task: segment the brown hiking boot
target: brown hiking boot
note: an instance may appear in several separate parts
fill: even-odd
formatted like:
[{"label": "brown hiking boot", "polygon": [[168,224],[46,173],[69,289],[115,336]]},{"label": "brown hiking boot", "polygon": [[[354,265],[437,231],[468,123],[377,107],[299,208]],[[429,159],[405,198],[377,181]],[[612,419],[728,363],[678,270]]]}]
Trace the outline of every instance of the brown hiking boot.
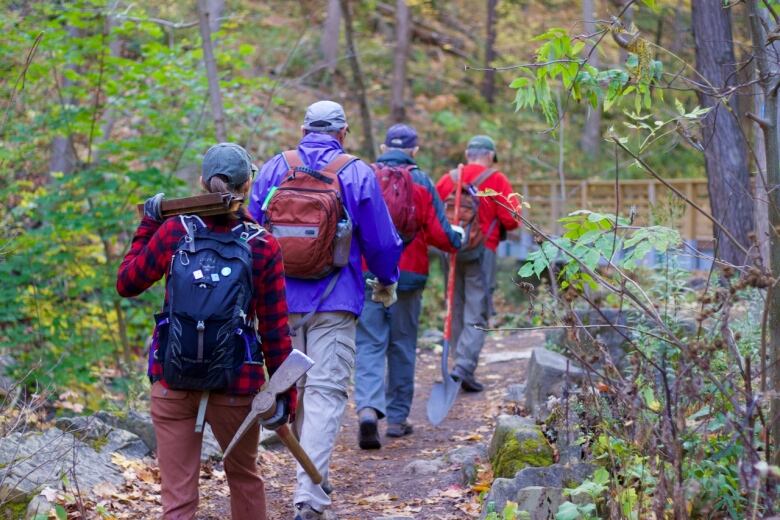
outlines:
[{"label": "brown hiking boot", "polygon": [[359,430],[358,439],[359,447],[364,450],[377,449],[381,448],[377,424],[378,419],[377,412],[372,408],[368,407],[358,411],[359,425]]},{"label": "brown hiking boot", "polygon": [[402,437],[411,434],[413,431],[413,426],[405,420],[404,422],[400,423],[388,423],[386,432],[386,436],[391,437]]}]

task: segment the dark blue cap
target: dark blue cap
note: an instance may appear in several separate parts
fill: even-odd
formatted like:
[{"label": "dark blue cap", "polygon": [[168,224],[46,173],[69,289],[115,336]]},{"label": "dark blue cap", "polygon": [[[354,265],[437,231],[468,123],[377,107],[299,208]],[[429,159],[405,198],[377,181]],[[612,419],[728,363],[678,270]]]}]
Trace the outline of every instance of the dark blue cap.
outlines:
[{"label": "dark blue cap", "polygon": [[388,129],[384,144],[389,147],[394,148],[409,149],[417,147],[417,133],[415,129],[410,126],[403,124],[395,124]]}]

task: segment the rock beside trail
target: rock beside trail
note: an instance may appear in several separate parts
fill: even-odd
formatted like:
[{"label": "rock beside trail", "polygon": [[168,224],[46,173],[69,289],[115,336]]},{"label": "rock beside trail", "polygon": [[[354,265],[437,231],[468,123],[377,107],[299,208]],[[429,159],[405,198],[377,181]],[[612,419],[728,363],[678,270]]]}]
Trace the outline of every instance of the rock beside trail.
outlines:
[{"label": "rock beside trail", "polygon": [[577,384],[583,380],[585,372],[566,357],[544,348],[534,348],[530,360],[527,375],[525,390],[525,404],[527,410],[542,417],[546,415],[544,406],[549,396],[561,397],[568,380],[569,385]]},{"label": "rock beside trail", "polygon": [[488,454],[496,478],[511,478],[519,471],[530,466],[548,466],[553,464],[553,450],[539,427],[530,419],[518,416],[500,415],[497,419],[496,427],[489,447]]},{"label": "rock beside trail", "polygon": [[121,444],[125,445],[130,438],[123,435],[119,438],[108,438],[102,447],[97,443],[89,444],[68,433],[54,427],[42,432],[14,433],[0,440],[0,479],[3,483],[0,487],[0,500],[15,502],[31,499],[45,486],[57,488],[62,486],[63,477],[67,477],[71,485],[77,483],[81,491],[87,493],[98,483],[108,483],[118,486],[124,484],[123,469],[110,461],[115,448]]},{"label": "rock beside trail", "polygon": [[525,403],[525,391],[526,385],[523,383],[515,383],[507,386],[506,391],[505,402],[515,402],[519,403],[521,402]]},{"label": "rock beside trail", "polygon": [[421,348],[432,348],[437,345],[443,345],[444,340],[444,336],[442,331],[435,329],[427,329],[418,337],[417,341],[417,345]]},{"label": "rock beside trail", "polygon": [[440,459],[435,459],[429,460],[419,459],[411,462],[404,467],[404,473],[412,475],[424,476],[431,475],[438,473],[446,464]]},{"label": "rock beside trail", "polygon": [[157,447],[156,437],[151,417],[149,413],[132,410],[125,413],[114,414],[104,411],[98,411],[94,416],[107,424],[115,428],[119,428],[133,433],[143,440],[151,451],[155,451]]},{"label": "rock beside trail", "polygon": [[[556,464],[546,467],[530,467],[518,472],[514,478],[497,478],[483,502],[484,506],[481,518],[485,518],[490,508],[498,512],[502,511],[507,502],[511,500],[519,504],[518,511],[525,511],[531,514],[531,520],[546,520],[554,517],[561,503],[567,500],[562,493],[563,488],[574,488],[591,475],[593,471],[593,465],[581,463],[569,465]],[[571,500],[576,503],[580,503],[588,497],[575,497]]]},{"label": "rock beside trail", "polygon": [[476,482],[478,474],[478,464],[487,459],[487,448],[484,444],[462,446],[449,451],[443,458],[449,463],[460,465],[460,480],[462,485],[470,485]]},{"label": "rock beside trail", "polygon": [[132,432],[122,429],[112,427],[94,416],[78,416],[74,417],[62,417],[57,419],[55,423],[57,428],[72,435],[100,452],[105,451],[118,453],[127,458],[142,458],[150,454],[150,450],[144,441]]}]

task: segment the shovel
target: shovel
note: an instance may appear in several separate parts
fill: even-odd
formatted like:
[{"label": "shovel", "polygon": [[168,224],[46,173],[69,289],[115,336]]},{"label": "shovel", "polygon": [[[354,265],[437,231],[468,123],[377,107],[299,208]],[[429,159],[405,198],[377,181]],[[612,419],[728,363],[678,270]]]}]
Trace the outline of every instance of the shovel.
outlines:
[{"label": "shovel", "polygon": [[[442,382],[434,383],[427,405],[427,414],[429,422],[434,425],[440,424],[446,416],[454,403],[461,385],[460,381],[451,375],[448,368],[449,348],[452,324],[452,311],[454,296],[456,254],[449,254],[449,265],[446,302],[446,314],[444,330],[444,340],[441,363]],[[459,164],[455,198],[455,215],[459,216],[461,194],[462,188],[462,165]]]}]

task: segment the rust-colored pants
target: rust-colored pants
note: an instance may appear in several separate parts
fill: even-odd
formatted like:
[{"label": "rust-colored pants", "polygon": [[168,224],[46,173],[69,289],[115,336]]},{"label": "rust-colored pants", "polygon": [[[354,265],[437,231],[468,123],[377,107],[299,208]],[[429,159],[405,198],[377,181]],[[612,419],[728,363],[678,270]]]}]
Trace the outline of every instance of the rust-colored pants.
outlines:
[{"label": "rust-colored pants", "polygon": [[[157,442],[157,453],[162,482],[163,518],[167,520],[190,520],[195,518],[198,502],[198,484],[202,435],[194,431],[201,391],[183,391],[166,389],[158,382],[152,385],[151,411]],[[266,520],[266,509],[264,483],[257,471],[256,459],[260,428],[255,424],[240,441],[225,461],[224,466],[230,490],[232,520]],[[227,447],[236,431],[249,411],[253,396],[233,396],[212,393],[209,398],[205,418],[223,450]]]}]

